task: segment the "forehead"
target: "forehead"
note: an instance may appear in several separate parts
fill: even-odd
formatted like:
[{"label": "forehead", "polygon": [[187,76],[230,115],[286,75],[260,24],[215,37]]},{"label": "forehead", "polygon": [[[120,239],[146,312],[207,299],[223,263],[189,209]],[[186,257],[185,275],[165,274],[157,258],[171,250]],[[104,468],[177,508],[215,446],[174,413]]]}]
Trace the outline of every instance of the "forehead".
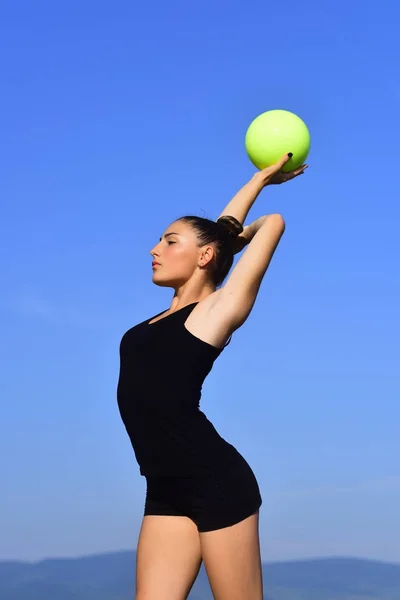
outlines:
[{"label": "forehead", "polygon": [[187,235],[190,233],[194,234],[193,230],[189,224],[182,221],[177,220],[170,224],[164,232],[162,236],[171,235],[174,233],[178,235]]}]

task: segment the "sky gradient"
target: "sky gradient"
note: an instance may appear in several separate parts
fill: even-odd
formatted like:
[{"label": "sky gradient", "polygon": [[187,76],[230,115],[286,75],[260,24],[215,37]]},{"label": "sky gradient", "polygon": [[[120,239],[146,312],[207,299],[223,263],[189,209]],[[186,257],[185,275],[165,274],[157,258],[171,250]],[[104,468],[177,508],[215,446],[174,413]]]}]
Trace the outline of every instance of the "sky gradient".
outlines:
[{"label": "sky gradient", "polygon": [[251,317],[218,360],[204,387],[202,408],[224,437],[235,444],[254,469],[262,491],[261,539],[264,560],[341,554],[400,561],[400,495],[399,426],[400,419],[399,318],[400,293],[398,227],[400,215],[397,173],[400,90],[398,35],[399,5],[393,0],[377,4],[339,0],[323,7],[320,2],[277,4],[232,2],[152,3],[74,1],[58,2],[3,1],[0,34],[2,89],[0,96],[1,165],[0,282],[0,473],[3,491],[0,497],[0,559],[69,556],[135,547],[143,506],[145,488],[117,410],[118,345],[124,330],[168,307],[172,291],[152,286],[150,250],[168,224],[180,215],[193,213],[214,218],[254,170],[244,151],[245,129],[257,114],[276,107],[292,110],[305,120],[313,137],[308,172],[297,181],[263,191],[249,217],[280,211],[286,220],[286,232],[267,275]]}]

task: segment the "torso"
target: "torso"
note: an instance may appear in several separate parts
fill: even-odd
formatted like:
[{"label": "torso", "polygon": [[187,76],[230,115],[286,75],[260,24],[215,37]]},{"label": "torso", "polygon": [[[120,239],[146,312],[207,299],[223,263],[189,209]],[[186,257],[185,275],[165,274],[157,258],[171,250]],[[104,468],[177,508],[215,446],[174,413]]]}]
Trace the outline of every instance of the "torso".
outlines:
[{"label": "torso", "polygon": [[189,476],[225,470],[236,453],[232,446],[222,439],[199,407],[202,386],[214,363],[222,351],[224,341],[220,335],[213,338],[207,325],[207,300],[200,303],[193,303],[173,312],[166,311],[137,325],[126,332],[121,340],[120,351],[121,366],[118,387],[118,403],[122,419],[132,442],[142,475],[182,475]]}]

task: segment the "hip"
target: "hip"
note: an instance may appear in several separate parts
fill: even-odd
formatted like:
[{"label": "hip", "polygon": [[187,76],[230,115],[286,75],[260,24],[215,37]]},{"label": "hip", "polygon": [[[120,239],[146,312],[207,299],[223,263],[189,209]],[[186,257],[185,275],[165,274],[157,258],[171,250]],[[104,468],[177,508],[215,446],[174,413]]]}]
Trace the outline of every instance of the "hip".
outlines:
[{"label": "hip", "polygon": [[235,497],[238,501],[248,496],[259,497],[260,493],[257,479],[251,467],[238,452],[236,462],[223,471],[218,469],[213,469],[189,475],[146,475],[147,493],[153,497],[164,498],[175,498],[184,503],[189,499],[196,498],[204,498],[210,495],[227,499]]}]

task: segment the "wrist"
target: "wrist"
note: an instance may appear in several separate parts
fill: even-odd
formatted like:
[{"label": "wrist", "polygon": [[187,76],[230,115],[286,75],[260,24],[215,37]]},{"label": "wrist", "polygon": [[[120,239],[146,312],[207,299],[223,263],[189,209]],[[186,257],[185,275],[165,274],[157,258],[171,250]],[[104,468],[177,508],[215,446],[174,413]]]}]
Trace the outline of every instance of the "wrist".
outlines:
[{"label": "wrist", "polygon": [[265,173],[264,171],[261,171],[257,172],[253,175],[252,180],[260,189],[260,190],[264,188],[268,184],[270,179],[270,175]]}]

